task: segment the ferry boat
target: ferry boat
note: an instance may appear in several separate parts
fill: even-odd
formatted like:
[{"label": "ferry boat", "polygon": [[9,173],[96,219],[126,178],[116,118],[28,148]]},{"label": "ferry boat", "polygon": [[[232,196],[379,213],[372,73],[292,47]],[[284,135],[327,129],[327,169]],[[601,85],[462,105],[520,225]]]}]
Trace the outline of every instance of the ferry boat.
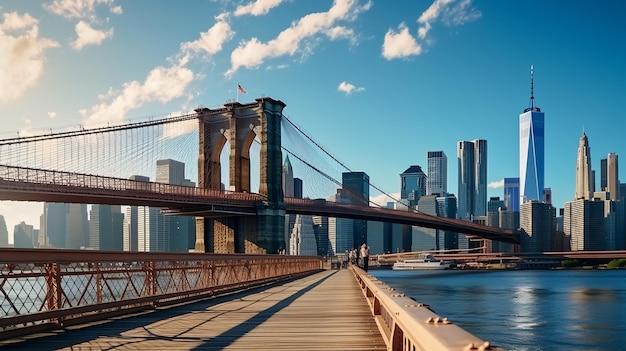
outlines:
[{"label": "ferry boat", "polygon": [[419,254],[417,259],[411,259],[400,261],[394,263],[392,269],[397,270],[441,270],[450,268],[451,264],[448,262],[436,259],[429,253],[423,253]]}]

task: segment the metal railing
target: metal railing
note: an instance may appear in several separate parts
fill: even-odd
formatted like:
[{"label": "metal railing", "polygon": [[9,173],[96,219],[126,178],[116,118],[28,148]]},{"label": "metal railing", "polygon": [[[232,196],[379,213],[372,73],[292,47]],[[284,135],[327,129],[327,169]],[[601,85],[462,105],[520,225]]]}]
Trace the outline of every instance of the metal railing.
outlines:
[{"label": "metal railing", "polygon": [[125,252],[109,252],[82,250],[13,249],[0,249],[0,340],[20,335],[103,318],[103,316],[125,314],[153,308],[162,305],[187,301],[222,293],[244,289],[319,271],[322,267],[322,260],[317,257],[306,257],[277,255],[153,253]]},{"label": "metal railing", "polygon": [[393,351],[442,350],[459,350],[468,351],[503,350],[475,336],[453,323],[446,318],[442,318],[429,308],[427,304],[420,303],[369,275],[361,269],[354,266],[350,266],[366,298],[381,333],[387,345],[387,349]]},{"label": "metal railing", "polygon": [[226,191],[222,190],[204,189],[194,187],[153,182],[147,182],[104,176],[49,170],[0,165],[0,189],[8,191],[13,190],[47,193],[82,194],[90,196],[107,195],[137,199],[142,198],[166,201],[173,203],[202,204],[208,202],[220,204],[250,206],[263,198],[257,194]]}]

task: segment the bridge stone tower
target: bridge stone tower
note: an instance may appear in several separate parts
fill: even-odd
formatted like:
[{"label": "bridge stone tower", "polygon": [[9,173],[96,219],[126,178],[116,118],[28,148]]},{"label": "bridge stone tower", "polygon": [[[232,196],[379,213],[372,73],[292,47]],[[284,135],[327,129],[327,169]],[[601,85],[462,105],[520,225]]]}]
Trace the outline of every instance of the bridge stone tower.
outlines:
[{"label": "bridge stone tower", "polygon": [[230,145],[230,183],[226,190],[241,192],[250,192],[250,148],[256,137],[260,139],[260,177],[259,194],[266,198],[257,207],[257,216],[216,216],[211,218],[201,217],[196,218],[196,251],[222,253],[275,253],[279,247],[285,247],[284,231],[285,221],[285,208],[283,203],[281,133],[282,110],[286,105],[281,101],[264,96],[251,103],[230,102],[218,109],[199,108],[195,110],[198,114],[199,126],[199,136],[198,187],[217,190],[221,189],[221,172],[220,155],[227,140]]}]

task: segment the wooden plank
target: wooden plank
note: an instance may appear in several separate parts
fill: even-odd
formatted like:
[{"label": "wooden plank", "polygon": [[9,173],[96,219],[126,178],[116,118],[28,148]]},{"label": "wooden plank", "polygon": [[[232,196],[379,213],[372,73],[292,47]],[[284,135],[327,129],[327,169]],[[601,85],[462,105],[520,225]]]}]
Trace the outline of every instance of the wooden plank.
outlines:
[{"label": "wooden plank", "polygon": [[265,290],[165,309],[94,326],[63,331],[53,336],[37,338],[4,346],[32,350],[47,350],[51,349],[84,350],[112,349],[121,350],[319,350],[339,349],[344,350],[386,350],[386,346],[364,297],[351,273],[347,270],[323,272],[297,280],[270,287]]}]

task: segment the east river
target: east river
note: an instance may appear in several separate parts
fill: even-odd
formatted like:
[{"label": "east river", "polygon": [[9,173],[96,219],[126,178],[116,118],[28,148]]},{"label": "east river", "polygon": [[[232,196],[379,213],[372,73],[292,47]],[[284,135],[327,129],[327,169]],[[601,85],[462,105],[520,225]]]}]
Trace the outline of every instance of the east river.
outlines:
[{"label": "east river", "polygon": [[507,350],[626,350],[626,270],[523,270],[501,271],[467,271],[457,270],[435,271],[410,271],[370,270],[370,274],[421,303],[428,304],[440,317],[445,317],[478,337]]}]

